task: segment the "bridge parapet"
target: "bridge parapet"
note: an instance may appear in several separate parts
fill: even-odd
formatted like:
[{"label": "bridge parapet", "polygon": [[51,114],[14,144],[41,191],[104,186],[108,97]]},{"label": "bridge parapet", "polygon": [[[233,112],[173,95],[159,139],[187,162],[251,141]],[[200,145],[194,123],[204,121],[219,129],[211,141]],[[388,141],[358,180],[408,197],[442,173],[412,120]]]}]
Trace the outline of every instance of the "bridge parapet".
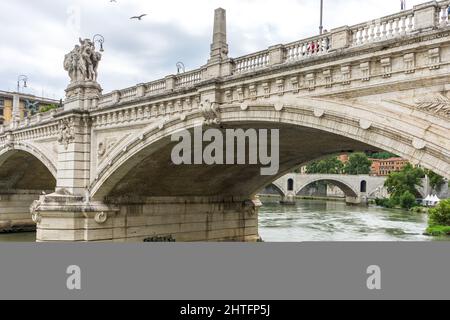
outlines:
[{"label": "bridge parapet", "polygon": [[[319,36],[315,36],[290,43],[273,46],[267,49],[232,59],[227,58],[218,63],[227,64],[227,69],[213,68],[210,63],[197,69],[176,75],[168,76],[162,79],[101,95],[92,105],[94,109],[102,109],[146,99],[154,100],[157,104],[178,103],[178,99],[183,99],[187,90],[199,88],[211,78],[224,79],[223,84],[230,83],[235,79],[255,73],[259,74],[274,67],[297,65],[305,71],[297,70],[293,74],[274,75],[277,85],[285,91],[302,92],[310,95],[312,90],[317,94],[333,94],[333,87],[341,84],[345,86],[358,84],[358,87],[366,87],[378,79],[384,83],[394,76],[419,72],[426,69],[436,70],[447,64],[442,59],[443,53],[439,43],[432,44],[427,52],[415,52],[420,45],[410,46],[419,42],[427,43],[440,37],[432,35],[419,41],[412,40],[403,44],[410,47],[407,53],[393,42],[397,39],[405,40],[437,29],[447,28],[449,24],[447,11],[450,4],[449,0],[437,2],[432,1],[395,14],[355,25],[338,28]],[[261,95],[251,95],[252,88],[235,88],[238,102],[243,100],[247,94],[249,98],[270,97],[271,84],[259,79],[254,79],[262,83],[254,84],[253,94],[261,91]],[[389,43],[391,50],[380,52],[376,46],[382,46],[384,42]],[[231,103],[234,92],[230,92],[220,100]],[[311,62],[310,65],[299,66],[299,61]]]}]

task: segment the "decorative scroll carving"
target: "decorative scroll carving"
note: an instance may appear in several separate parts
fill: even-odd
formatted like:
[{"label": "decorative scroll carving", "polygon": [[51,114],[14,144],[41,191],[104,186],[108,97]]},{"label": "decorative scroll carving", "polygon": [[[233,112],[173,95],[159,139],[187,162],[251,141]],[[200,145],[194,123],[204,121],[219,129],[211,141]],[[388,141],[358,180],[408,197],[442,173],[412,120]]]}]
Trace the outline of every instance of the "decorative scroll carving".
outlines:
[{"label": "decorative scroll carving", "polygon": [[220,110],[219,109],[219,105],[216,103],[212,103],[208,101],[205,101],[205,102],[201,104],[201,109],[204,119],[204,124],[207,125],[220,124],[221,120]]},{"label": "decorative scroll carving", "polygon": [[97,213],[94,218],[95,222],[99,224],[103,224],[107,221],[108,217],[108,214],[104,212],[99,212],[101,213]]},{"label": "decorative scroll carving", "polygon": [[416,100],[416,107],[421,110],[426,111],[445,116],[450,116],[450,99],[442,94],[433,94],[435,95],[430,95],[420,98]]},{"label": "decorative scroll carving", "polygon": [[104,157],[107,153],[117,145],[117,139],[115,138],[106,138],[98,144],[98,158],[100,159]]},{"label": "decorative scroll carving", "polygon": [[75,132],[73,123],[67,119],[65,119],[60,122],[59,128],[58,141],[59,143],[64,145],[66,150],[67,149],[69,144],[73,142],[75,139]]},{"label": "decorative scroll carving", "polygon": [[30,207],[30,212],[32,217],[33,223],[34,221],[37,225],[38,224],[41,222],[42,218],[40,213],[38,210],[40,203],[40,201],[36,200],[35,200]]}]

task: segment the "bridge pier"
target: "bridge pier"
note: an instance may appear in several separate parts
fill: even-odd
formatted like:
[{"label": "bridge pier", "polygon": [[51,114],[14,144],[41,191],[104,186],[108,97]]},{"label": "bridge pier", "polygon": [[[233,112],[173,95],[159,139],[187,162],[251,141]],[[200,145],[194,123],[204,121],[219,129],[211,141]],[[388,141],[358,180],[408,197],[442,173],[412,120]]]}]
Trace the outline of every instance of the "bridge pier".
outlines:
[{"label": "bridge pier", "polygon": [[296,205],[296,195],[294,193],[290,193],[288,194],[283,196],[282,200],[279,202],[283,205]]},{"label": "bridge pier", "polygon": [[30,213],[30,204],[35,200],[39,198],[39,193],[28,192],[24,191],[23,192],[13,191],[15,192],[0,193],[0,233],[9,232],[13,232],[32,231],[36,229],[36,225],[31,218]]},{"label": "bridge pier", "polygon": [[225,241],[254,242],[258,241],[258,210],[260,205],[259,201],[221,201],[217,199],[169,198],[149,198],[144,200],[127,200],[121,199],[107,204],[99,202],[86,203],[82,197],[68,196],[55,194],[41,197],[33,206],[33,218],[37,224],[37,242],[70,241],[134,242],[164,242],[168,241],[185,242]]},{"label": "bridge pier", "polygon": [[357,197],[346,196],[346,198],[345,200],[347,205],[360,206],[366,206],[368,205],[368,201],[367,197],[361,195]]}]

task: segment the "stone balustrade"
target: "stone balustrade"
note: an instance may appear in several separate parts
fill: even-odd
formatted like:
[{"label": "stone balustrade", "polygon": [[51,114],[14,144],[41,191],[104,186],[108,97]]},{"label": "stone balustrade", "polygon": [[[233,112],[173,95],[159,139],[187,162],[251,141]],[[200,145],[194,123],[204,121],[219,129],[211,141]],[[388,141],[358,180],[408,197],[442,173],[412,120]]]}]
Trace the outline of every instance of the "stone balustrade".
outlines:
[{"label": "stone balustrade", "polygon": [[175,84],[176,88],[187,87],[194,85],[202,81],[202,76],[203,70],[195,70],[181,74],[176,77],[176,82]]},{"label": "stone balustrade", "polygon": [[352,42],[352,46],[357,46],[375,42],[378,41],[382,41],[405,35],[414,31],[414,10],[408,10],[401,13],[357,25],[350,28]]},{"label": "stone balustrade", "polygon": [[[423,30],[447,27],[449,23],[448,10],[450,6],[450,0],[437,2],[433,1],[416,6],[412,9],[352,26],[338,28],[319,36],[312,37],[287,44],[275,46],[268,49],[236,58],[231,60],[230,76],[248,73],[263,69],[278,64],[289,63],[301,60],[305,60],[324,55],[337,50],[352,47],[358,47],[409,35],[417,33]],[[169,76],[163,79],[106,94],[100,97],[98,104],[99,108],[108,107],[120,102],[127,102],[143,96],[150,96],[162,94],[169,91],[195,86],[205,80],[205,69],[201,68],[174,76]]]},{"label": "stone balustrade", "polygon": [[445,26],[449,25],[450,21],[449,19],[449,15],[450,1],[443,1],[439,2],[439,23],[441,26]]},{"label": "stone balustrade", "polygon": [[255,53],[251,54],[238,58],[234,60],[234,72],[237,74],[253,71],[269,66],[269,50],[266,50]]}]

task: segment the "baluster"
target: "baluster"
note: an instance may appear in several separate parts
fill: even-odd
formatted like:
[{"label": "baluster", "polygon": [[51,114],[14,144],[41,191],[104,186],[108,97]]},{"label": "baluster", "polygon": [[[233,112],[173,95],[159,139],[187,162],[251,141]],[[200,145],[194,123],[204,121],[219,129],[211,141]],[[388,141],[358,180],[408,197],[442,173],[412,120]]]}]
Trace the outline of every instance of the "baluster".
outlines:
[{"label": "baluster", "polygon": [[401,19],[401,32],[402,34],[406,34],[406,18],[408,17],[404,16]]},{"label": "baluster", "polygon": [[396,18],[395,21],[395,36],[397,36],[400,32],[400,19]]},{"label": "baluster", "polygon": [[387,38],[387,28],[388,22],[384,21],[386,22],[382,22],[382,38],[385,39]]},{"label": "baluster", "polygon": [[371,42],[375,41],[375,29],[376,25],[372,24],[368,27],[370,28],[370,40]]},{"label": "baluster", "polygon": [[447,25],[449,22],[449,7],[450,5],[446,5],[445,7],[444,5],[443,12],[443,25]]},{"label": "baluster", "polygon": [[412,32],[414,28],[414,23],[413,25],[414,20],[414,16],[413,15],[409,15],[409,21],[408,26],[409,32]]},{"label": "baluster", "polygon": [[352,30],[352,41],[353,45],[356,45],[358,41],[358,30]]},{"label": "baluster", "polygon": [[369,27],[366,26],[364,29],[364,43],[367,43],[369,40]]},{"label": "baluster", "polygon": [[389,23],[389,32],[388,37],[390,37],[388,38],[393,37],[394,27],[394,22],[395,21],[391,20],[387,23]]},{"label": "baluster", "polygon": [[381,39],[381,30],[382,26],[380,21],[377,25],[376,39],[379,40]]}]

